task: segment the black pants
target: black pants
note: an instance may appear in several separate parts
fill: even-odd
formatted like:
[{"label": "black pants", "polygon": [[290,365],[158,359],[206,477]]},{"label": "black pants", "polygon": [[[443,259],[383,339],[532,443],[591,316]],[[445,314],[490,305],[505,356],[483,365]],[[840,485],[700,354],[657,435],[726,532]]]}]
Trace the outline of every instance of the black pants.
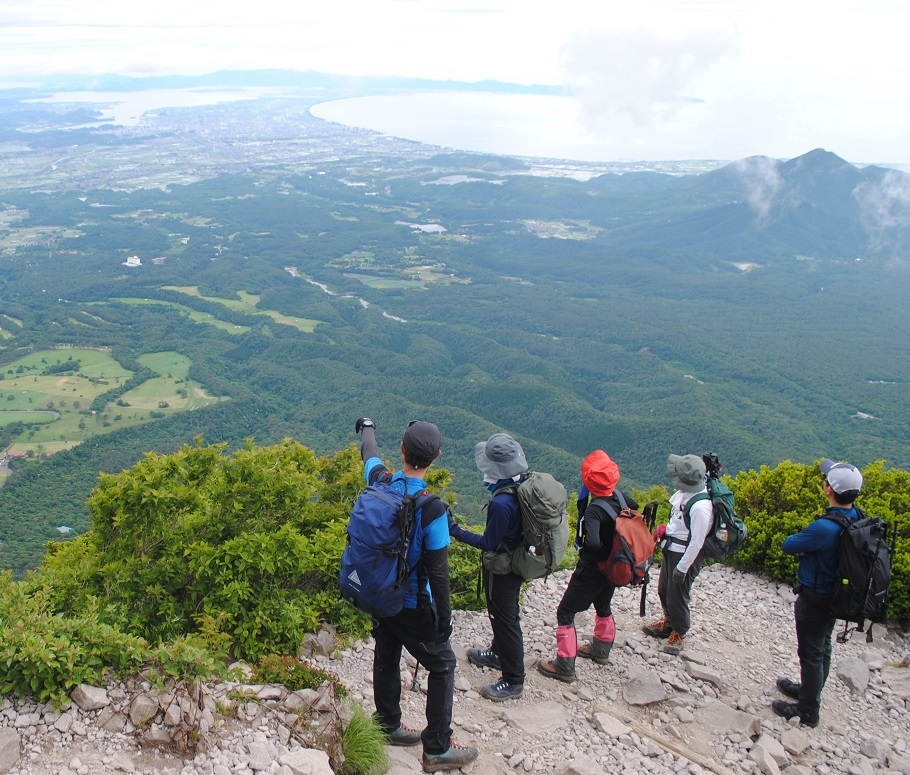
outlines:
[{"label": "black pants", "polygon": [[557,609],[557,624],[561,626],[574,625],[575,614],[588,610],[593,603],[597,617],[608,617],[612,615],[611,603],[616,588],[598,568],[595,562],[580,557]]},{"label": "black pants", "polygon": [[521,627],[519,599],[520,591],[525,579],[517,574],[492,574],[484,567],[483,572],[483,583],[487,599],[487,607],[493,635],[490,648],[499,656],[503,679],[514,685],[523,685],[525,678],[523,635]]},{"label": "black pants", "polygon": [[801,684],[798,701],[800,716],[809,721],[817,722],[820,716],[821,694],[830,670],[832,647],[831,637],[836,621],[835,617],[831,614],[826,600],[807,590],[803,590],[797,597],[794,606],[794,615],[800,665],[800,680]]},{"label": "black pants", "polygon": [[427,726],[421,734],[424,752],[428,754],[441,754],[448,750],[451,744],[454,683],[456,659],[448,639],[443,639],[438,633],[434,608],[424,606],[416,609],[405,609],[395,616],[374,620],[373,634],[375,639],[373,670],[374,697],[379,721],[385,732],[393,732],[401,723],[400,697],[401,693],[400,659],[404,647],[429,673],[426,709]]},{"label": "black pants", "polygon": [[665,549],[663,553],[663,558],[658,583],[658,592],[664,615],[673,630],[681,636],[685,635],[691,627],[690,600],[692,586],[703,564],[703,558],[700,553],[686,574],[685,580],[680,584],[674,583],[672,579],[674,570],[683,556],[682,552],[669,551]]}]

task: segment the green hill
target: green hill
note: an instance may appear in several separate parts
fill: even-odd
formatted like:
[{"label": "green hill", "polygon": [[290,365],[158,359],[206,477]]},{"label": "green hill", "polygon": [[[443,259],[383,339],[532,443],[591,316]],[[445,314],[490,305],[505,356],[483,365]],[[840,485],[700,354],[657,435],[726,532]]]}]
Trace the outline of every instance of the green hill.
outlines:
[{"label": "green hill", "polygon": [[[351,443],[353,419],[366,414],[377,420],[382,448],[391,450],[408,419],[433,419],[444,433],[443,464],[453,472],[460,513],[478,520],[484,495],[472,456],[473,443],[502,428],[521,438],[533,467],[550,470],[574,488],[582,455],[601,446],[618,460],[630,485],[664,484],[667,453],[716,450],[730,473],[790,459],[810,462],[824,455],[910,467],[906,210],[898,194],[907,176],[873,167],[859,169],[822,150],[789,161],[747,160],[703,175],[612,174],[581,181],[531,176],[509,160],[416,148],[391,150],[378,139],[306,119],[241,169],[226,157],[241,154],[253,123],[272,115],[285,132],[286,108],[259,104],[187,113],[187,126],[144,136],[91,131],[71,160],[90,150],[135,163],[129,187],[106,183],[85,166],[50,182],[45,169],[35,173],[42,185],[0,188],[0,392],[19,358],[56,347],[100,348],[141,383],[145,355],[175,352],[189,364],[186,378],[219,403],[119,427],[51,458],[18,464],[0,494],[0,566],[33,567],[60,524],[86,530],[85,500],[101,471],[122,471],[150,450],[169,451],[201,434],[206,442],[270,444],[290,435],[324,455]],[[201,167],[224,165],[219,175],[183,185],[136,187],[158,169],[149,152],[176,144]],[[16,427],[8,442],[27,443],[30,429]],[[200,131],[220,141],[199,145]]]}]

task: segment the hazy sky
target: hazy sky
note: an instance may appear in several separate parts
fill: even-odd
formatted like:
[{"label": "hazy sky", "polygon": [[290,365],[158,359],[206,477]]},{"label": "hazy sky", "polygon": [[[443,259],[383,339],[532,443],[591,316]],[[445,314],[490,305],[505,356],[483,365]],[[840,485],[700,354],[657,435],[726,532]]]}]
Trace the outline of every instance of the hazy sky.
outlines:
[{"label": "hazy sky", "polygon": [[676,149],[675,158],[732,158],[755,154],[788,157],[822,146],[853,162],[910,162],[910,1],[713,0],[708,2],[628,0],[622,3],[599,0],[341,0],[296,3],[274,0],[159,0],[150,3],[98,0],[8,0],[0,5],[0,83],[30,82],[52,73],[195,74],[224,69],[286,68],[358,75],[403,75],[472,81],[482,79],[562,85],[580,101],[582,117],[590,131],[616,138],[618,147]]}]

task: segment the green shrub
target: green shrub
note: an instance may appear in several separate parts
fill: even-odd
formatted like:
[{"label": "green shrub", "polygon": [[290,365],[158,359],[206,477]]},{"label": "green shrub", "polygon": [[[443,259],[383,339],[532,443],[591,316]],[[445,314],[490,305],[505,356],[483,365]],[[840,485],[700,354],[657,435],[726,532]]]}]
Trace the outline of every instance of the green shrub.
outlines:
[{"label": "green shrub", "polygon": [[253,661],[266,654],[289,653],[324,620],[357,619],[344,612],[336,591],[338,566],[345,539],[344,527],[351,502],[332,502],[326,495],[354,492],[343,485],[362,464],[353,446],[331,458],[318,459],[310,449],[289,440],[267,447],[247,446],[228,456],[223,445],[204,446],[199,441],[169,456],[149,454],[131,469],[118,474],[102,476],[89,501],[91,529],[77,540],[51,546],[41,572],[54,582],[48,585],[55,609],[71,615],[82,611],[96,598],[105,622],[155,642],[167,642],[199,631],[199,617],[206,617],[228,639],[232,656]]},{"label": "green shrub", "polygon": [[327,682],[333,684],[337,696],[343,697],[347,696],[347,691],[336,675],[310,665],[296,657],[288,656],[271,655],[263,658],[253,669],[253,676],[256,681],[262,683],[277,683],[282,684],[292,691],[297,691],[303,689],[317,689]]},{"label": "green shrub", "polygon": [[203,630],[200,634],[180,637],[152,648],[145,639],[124,632],[102,621],[99,609],[92,605],[76,617],[52,612],[48,590],[33,576],[25,582],[13,582],[10,572],[0,574],[0,694],[14,693],[20,696],[33,696],[42,701],[62,702],[73,687],[81,683],[101,685],[110,671],[123,676],[149,669],[147,674],[192,681],[224,674],[225,652],[218,647],[219,639]]},{"label": "green shrub", "polygon": [[136,669],[150,658],[149,646],[143,639],[125,634],[101,622],[95,611],[88,611],[78,618],[67,618],[51,612],[46,595],[39,589],[30,591],[24,582],[13,582],[10,571],[0,574],[0,694],[14,693],[23,696],[36,696],[40,701],[53,700],[60,703],[71,688],[81,683],[98,684],[109,667],[121,673]]}]

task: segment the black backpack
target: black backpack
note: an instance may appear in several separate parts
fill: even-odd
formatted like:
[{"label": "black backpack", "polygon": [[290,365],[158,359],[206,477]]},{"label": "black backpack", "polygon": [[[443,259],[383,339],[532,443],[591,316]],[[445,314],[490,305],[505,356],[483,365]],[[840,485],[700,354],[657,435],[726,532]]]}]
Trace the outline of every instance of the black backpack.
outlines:
[{"label": "black backpack", "polygon": [[[881,517],[870,517],[857,507],[858,516],[857,520],[851,520],[838,511],[828,511],[820,517],[837,522],[842,528],[840,540],[838,574],[829,597],[830,610],[837,618],[845,621],[845,630],[836,637],[842,642],[847,640],[850,629],[863,632],[865,622],[882,623],[887,616],[888,592],[892,571],[892,562],[896,537],[896,526],[889,546],[887,523]],[[872,640],[871,625],[867,632],[867,642]],[[855,628],[848,628],[849,623],[856,623]]]}]

